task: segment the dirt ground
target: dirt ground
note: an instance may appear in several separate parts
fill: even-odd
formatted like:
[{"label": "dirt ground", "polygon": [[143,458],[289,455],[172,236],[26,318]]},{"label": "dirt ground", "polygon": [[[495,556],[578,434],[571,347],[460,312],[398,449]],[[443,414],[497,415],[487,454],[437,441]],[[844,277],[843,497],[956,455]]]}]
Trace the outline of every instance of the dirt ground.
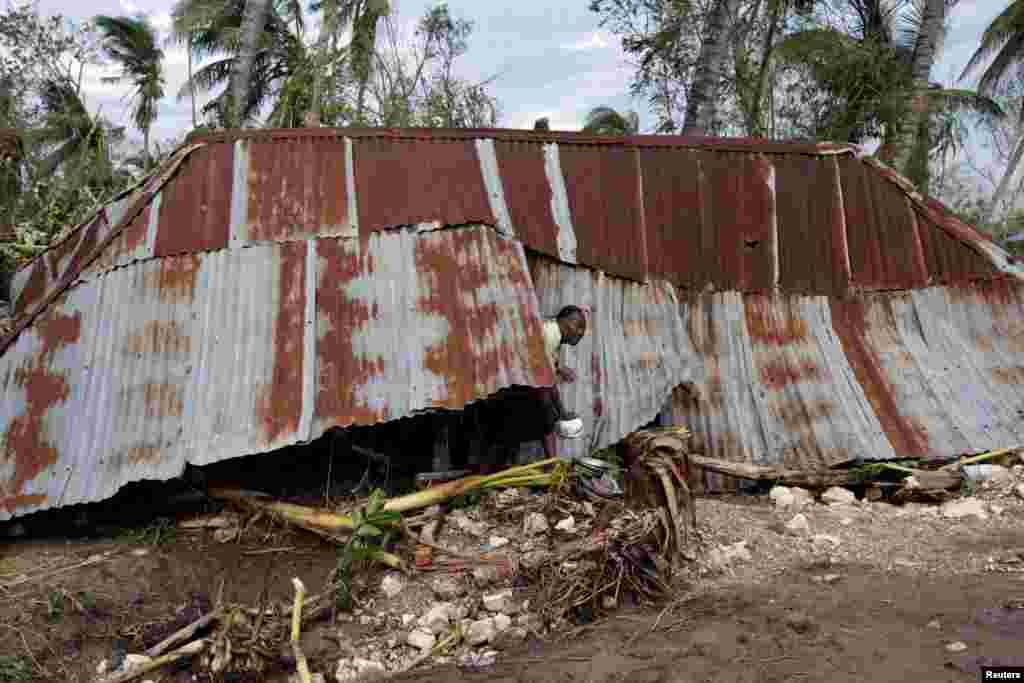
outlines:
[{"label": "dirt ground", "polygon": [[[583,682],[812,681],[974,681],[980,665],[1024,665],[1024,499],[992,495],[983,503],[986,517],[945,518],[935,506],[893,506],[881,503],[805,507],[806,530],[793,532],[785,527],[798,511],[775,508],[766,496],[701,498],[697,509],[705,553],[696,563],[702,568],[670,604],[653,608],[623,607],[600,619],[502,648],[495,665],[480,671],[461,670],[453,662],[415,670],[392,679],[408,681]],[[140,652],[209,609],[221,585],[227,602],[256,605],[263,590],[281,602],[291,599],[290,577],[299,576],[314,592],[322,590],[335,562],[335,551],[316,537],[262,526],[245,533],[238,542],[219,543],[210,531],[191,532],[170,528],[157,544],[154,530],[110,539],[31,539],[2,543],[0,552],[0,655],[30,659],[33,678],[8,677],[0,667],[0,682],[93,680],[98,663],[116,651]],[[303,645],[313,670],[333,681],[338,658],[346,655],[338,643],[376,634],[381,642],[400,649],[389,621],[364,616],[388,608],[379,597],[380,572],[363,576],[364,614],[318,625],[304,636]],[[223,680],[286,680],[293,664],[285,658],[261,678],[234,675]],[[184,670],[144,676],[151,681],[209,681]]]}]

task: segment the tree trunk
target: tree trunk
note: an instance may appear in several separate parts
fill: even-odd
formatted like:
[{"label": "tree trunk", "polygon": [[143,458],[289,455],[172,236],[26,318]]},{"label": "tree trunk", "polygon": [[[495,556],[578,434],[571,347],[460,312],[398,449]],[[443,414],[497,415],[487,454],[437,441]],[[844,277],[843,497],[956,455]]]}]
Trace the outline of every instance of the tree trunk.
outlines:
[{"label": "tree trunk", "polygon": [[717,123],[718,103],[721,86],[728,65],[730,33],[738,8],[739,0],[716,0],[697,62],[695,70],[693,83],[688,94],[685,120],[681,135],[707,135],[714,131]]},{"label": "tree trunk", "polygon": [[240,50],[232,70],[230,108],[226,122],[228,127],[241,127],[249,97],[253,68],[260,38],[263,31],[269,0],[246,0],[240,31]]},{"label": "tree trunk", "polygon": [[762,108],[766,95],[769,68],[775,35],[784,6],[783,0],[775,0],[772,5],[770,24],[763,48],[761,63],[759,69],[757,88],[752,106],[751,119],[753,125],[751,129],[752,134],[756,136],[764,136],[767,127],[762,121]]},{"label": "tree trunk", "polygon": [[146,125],[143,130],[144,140],[144,158],[145,170],[148,171],[153,165],[150,150],[150,125]]},{"label": "tree trunk", "polygon": [[[926,0],[925,13],[915,46],[911,68],[911,84],[910,101],[902,109],[903,115],[897,113],[896,120],[889,122],[893,129],[891,135],[887,135],[889,149],[879,155],[883,160],[887,156],[891,157],[891,164],[900,174],[908,174],[911,161],[922,130],[927,131],[925,118],[929,115],[929,110],[927,93],[930,81],[930,73],[935,61],[937,44],[944,26],[946,7],[946,0]],[[917,188],[926,192],[928,188]]]},{"label": "tree trunk", "polygon": [[187,56],[187,62],[189,89],[191,104],[193,129],[197,128],[197,115],[193,77],[192,53],[193,45],[193,36],[190,31],[188,39]]},{"label": "tree trunk", "polygon": [[1006,168],[983,218],[984,224],[989,225],[993,223],[1000,206],[1005,199],[1014,176],[1024,153],[1024,131],[1017,136],[1014,147]]}]

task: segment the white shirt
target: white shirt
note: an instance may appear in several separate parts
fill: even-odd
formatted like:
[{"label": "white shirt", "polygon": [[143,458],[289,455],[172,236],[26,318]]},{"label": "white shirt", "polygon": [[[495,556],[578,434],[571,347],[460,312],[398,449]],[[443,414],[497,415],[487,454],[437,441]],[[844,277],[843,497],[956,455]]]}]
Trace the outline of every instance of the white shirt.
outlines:
[{"label": "white shirt", "polygon": [[560,347],[562,340],[562,334],[557,321],[552,319],[543,321],[543,333],[545,350],[552,364],[553,368],[558,369],[559,365],[559,357]]}]

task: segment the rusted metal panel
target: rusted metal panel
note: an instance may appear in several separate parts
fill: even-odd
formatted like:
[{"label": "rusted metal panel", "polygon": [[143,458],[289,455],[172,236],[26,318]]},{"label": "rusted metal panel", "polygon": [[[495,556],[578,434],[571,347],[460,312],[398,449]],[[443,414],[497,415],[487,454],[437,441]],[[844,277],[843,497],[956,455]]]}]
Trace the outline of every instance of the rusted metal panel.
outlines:
[{"label": "rusted metal panel", "polygon": [[360,233],[365,234],[391,228],[416,224],[463,225],[474,223],[495,224],[473,142],[469,140],[453,142],[441,141],[425,144],[402,140],[385,140],[369,138],[356,141],[354,147],[355,182],[358,206]]},{"label": "rusted metal panel", "polygon": [[775,228],[775,204],[774,171],[769,161],[763,155],[740,155],[705,152],[701,154],[702,245],[703,255],[714,269],[711,280],[718,288],[745,291],[762,291],[772,289],[776,283],[778,255]]},{"label": "rusted metal panel", "polygon": [[21,316],[33,310],[46,296],[51,279],[49,265],[46,258],[38,257],[31,262],[31,264],[19,270],[12,279],[12,298],[13,310],[16,316]]},{"label": "rusted metal panel", "polygon": [[318,244],[318,352],[319,384],[316,406],[316,429],[388,420],[425,408],[458,408],[512,384],[549,384],[554,380],[543,351],[539,319],[521,246],[482,226],[420,234],[409,230],[370,235],[358,240],[321,240]]},{"label": "rusted metal panel", "polygon": [[704,257],[699,162],[697,152],[672,148],[644,148],[637,151],[644,192],[643,206],[650,277],[668,280],[675,284],[691,288],[700,288],[710,281],[712,275]]},{"label": "rusted metal panel", "polygon": [[345,169],[345,142],[340,138],[301,138],[285,141],[253,141],[248,145],[247,220],[247,240],[252,241],[281,241],[346,234],[349,230],[348,197]]},{"label": "rusted metal panel", "polygon": [[771,159],[776,175],[776,207],[779,239],[778,248],[780,267],[779,285],[781,289],[795,293],[822,294],[841,294],[849,290],[850,274],[847,266],[842,193],[834,167],[835,159],[804,156],[787,156],[775,155]]},{"label": "rusted metal panel", "polygon": [[854,285],[865,290],[888,289],[906,289],[925,286],[928,275],[921,270],[920,247],[915,237],[917,233],[912,214],[906,203],[906,196],[900,189],[858,160],[843,158],[838,160],[840,171],[846,219],[847,238]]},{"label": "rusted metal panel", "polygon": [[558,230],[552,211],[552,190],[546,179],[543,146],[522,142],[511,142],[495,141],[495,148],[498,166],[511,223],[518,239],[530,249],[555,258],[559,257]]},{"label": "rusted metal panel", "polygon": [[600,269],[608,273],[641,281],[646,280],[647,266],[640,205],[638,168],[633,150],[626,148],[605,148],[576,145],[559,145],[561,168],[565,178],[568,200],[577,239],[576,259],[580,263]]},{"label": "rusted metal panel", "polygon": [[[146,240],[151,217],[151,206],[146,206],[140,214],[136,216],[99,256],[86,269],[82,275],[82,279],[90,279],[116,267],[122,266],[148,257]],[[102,232],[101,240],[109,233],[110,227],[109,223],[105,221]]]},{"label": "rusted metal panel", "polygon": [[185,162],[175,178],[162,192],[158,231],[155,240],[154,255],[158,257],[170,255],[224,249],[228,243],[231,208],[231,194],[233,171],[233,146],[224,144],[208,146],[195,151]]},{"label": "rusted metal panel", "polygon": [[962,241],[956,239],[934,223],[924,213],[916,212],[922,244],[929,275],[933,282],[946,284],[961,283],[972,280],[992,277],[997,271],[991,262]]}]

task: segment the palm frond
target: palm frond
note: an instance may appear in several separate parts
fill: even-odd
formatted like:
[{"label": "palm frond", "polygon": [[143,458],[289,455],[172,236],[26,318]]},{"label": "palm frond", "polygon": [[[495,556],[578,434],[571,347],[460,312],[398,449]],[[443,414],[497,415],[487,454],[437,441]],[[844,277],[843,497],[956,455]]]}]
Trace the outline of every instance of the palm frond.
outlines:
[{"label": "palm frond", "polygon": [[970,90],[958,89],[931,88],[926,93],[933,106],[937,106],[954,113],[971,113],[998,119],[1005,117],[1005,111],[994,99]]},{"label": "palm frond", "polygon": [[982,88],[979,82],[979,90],[989,91],[993,85],[1000,80],[1009,64],[1024,57],[1024,43],[1021,39],[1024,34],[1024,3],[1020,0],[1013,0],[989,25],[982,35],[979,46],[969,60],[960,77],[960,81],[967,78],[994,55],[998,55],[997,60],[998,64],[994,63],[986,69],[982,81],[988,81],[989,87]]}]

